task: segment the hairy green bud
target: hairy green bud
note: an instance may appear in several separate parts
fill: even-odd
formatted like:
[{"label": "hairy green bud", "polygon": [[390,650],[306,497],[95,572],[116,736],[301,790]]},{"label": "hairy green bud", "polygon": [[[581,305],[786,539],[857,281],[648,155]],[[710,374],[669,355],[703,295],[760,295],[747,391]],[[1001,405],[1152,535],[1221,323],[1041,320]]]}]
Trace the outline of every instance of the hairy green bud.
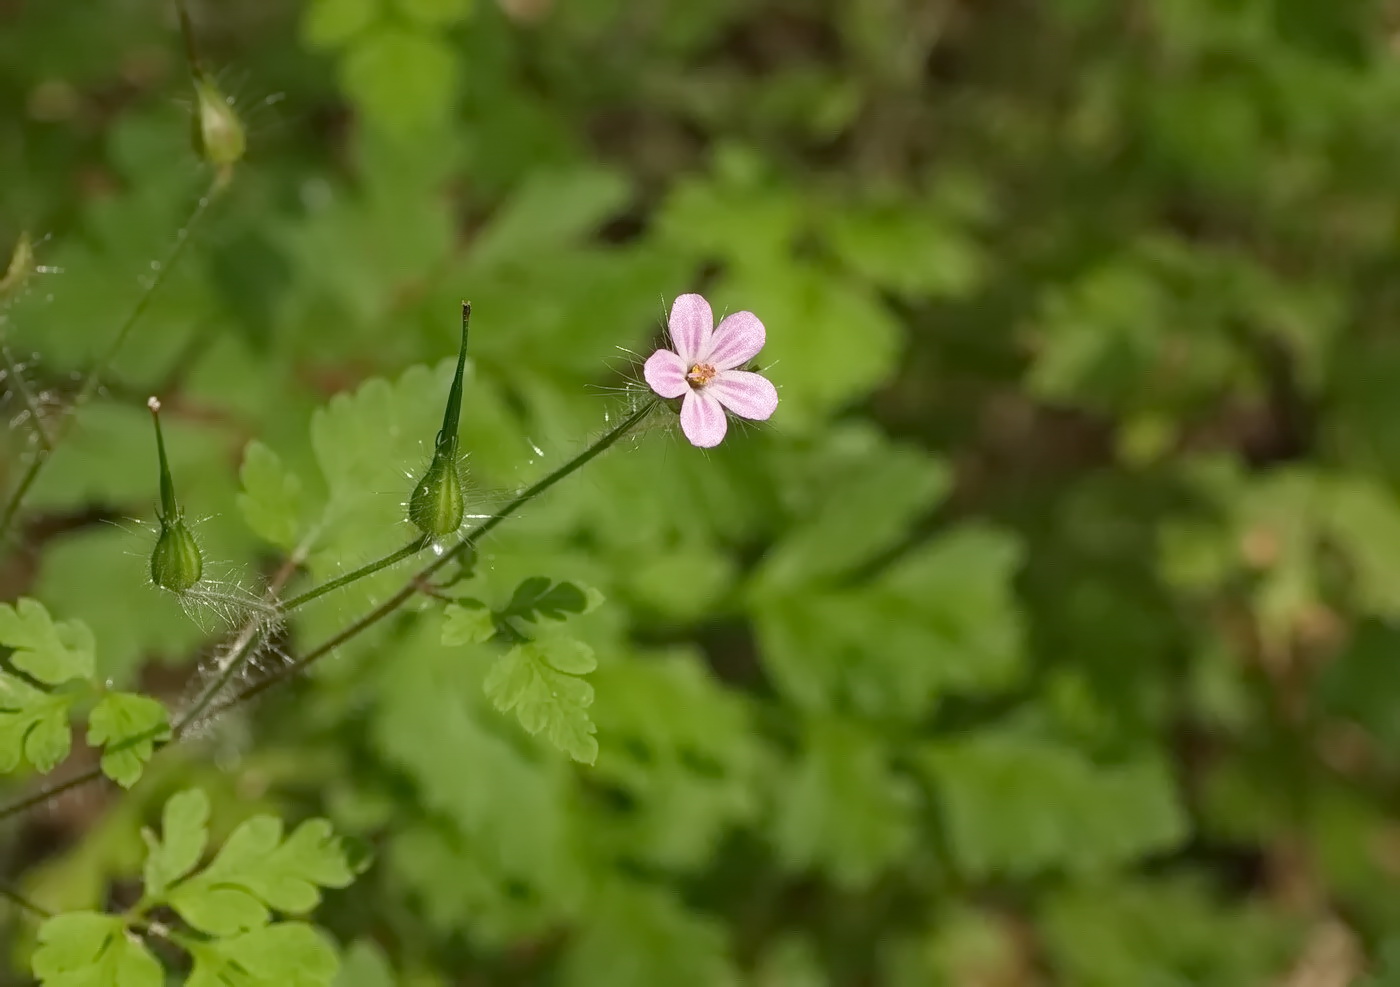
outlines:
[{"label": "hairy green bud", "polygon": [[193,142],[196,152],[219,170],[222,179],[226,181],[232,172],[232,166],[242,159],[246,150],[246,131],[230,100],[212,79],[200,58],[192,24],[184,0],[177,0],[176,6],[188,64],[196,92],[196,105],[193,121]]},{"label": "hairy green bud", "polygon": [[444,411],[443,424],[436,437],[432,462],[410,497],[408,514],[410,521],[426,535],[439,539],[457,530],[464,516],[464,497],[461,479],[456,468],[456,459],[465,362],[471,307],[465,300],[462,304],[461,338],[457,366]]},{"label": "hairy green bud", "polygon": [[217,167],[227,169],[241,160],[246,150],[246,134],[244,127],[229,98],[207,77],[197,76],[194,82],[197,100],[194,122],[194,142],[196,150],[204,159]]},{"label": "hairy green bud", "polygon": [[193,535],[183,521],[178,518],[170,522],[162,520],[161,527],[151,559],[151,578],[157,586],[181,594],[193,587],[201,579],[203,562],[201,551]]},{"label": "hairy green bud", "polygon": [[184,522],[175,494],[159,419],[160,401],[152,396],[148,401],[154,424],[158,452],[161,507],[159,515],[160,529],[150,562],[151,579],[158,586],[181,595],[192,588],[201,578],[203,567],[202,553],[192,533]]},{"label": "hairy green bud", "polygon": [[36,268],[35,258],[32,241],[27,232],[22,232],[13,250],[10,261],[4,273],[0,278],[0,299],[10,295],[22,287]]},{"label": "hairy green bud", "polygon": [[445,537],[458,529],[464,516],[464,497],[461,479],[452,458],[436,454],[427,471],[412,493],[409,504],[409,520],[425,534],[435,538]]}]

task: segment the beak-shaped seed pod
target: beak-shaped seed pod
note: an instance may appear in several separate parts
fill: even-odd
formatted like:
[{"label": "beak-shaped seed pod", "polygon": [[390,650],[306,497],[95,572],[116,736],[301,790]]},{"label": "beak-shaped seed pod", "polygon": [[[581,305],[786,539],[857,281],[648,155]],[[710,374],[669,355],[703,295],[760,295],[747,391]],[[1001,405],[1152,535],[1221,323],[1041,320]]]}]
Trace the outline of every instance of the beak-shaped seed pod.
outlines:
[{"label": "beak-shaped seed pod", "polygon": [[246,131],[231,102],[204,68],[198,53],[191,22],[185,4],[178,1],[177,7],[182,35],[196,94],[196,105],[193,123],[193,141],[196,152],[221,171],[225,177],[231,174],[232,166],[242,159],[246,150]]},{"label": "beak-shaped seed pod", "polygon": [[456,461],[464,369],[468,340],[468,329],[471,310],[469,303],[464,302],[462,308],[462,328],[458,362],[445,409],[442,427],[436,437],[433,458],[427,470],[410,497],[408,516],[411,522],[426,535],[435,538],[445,537],[460,528],[464,512],[464,496]]},{"label": "beak-shaped seed pod", "polygon": [[193,587],[201,578],[203,561],[201,552],[193,535],[185,524],[176,500],[159,419],[160,402],[152,396],[147,403],[154,420],[159,462],[161,507],[159,518],[160,530],[150,561],[152,581],[159,587],[181,594]]}]

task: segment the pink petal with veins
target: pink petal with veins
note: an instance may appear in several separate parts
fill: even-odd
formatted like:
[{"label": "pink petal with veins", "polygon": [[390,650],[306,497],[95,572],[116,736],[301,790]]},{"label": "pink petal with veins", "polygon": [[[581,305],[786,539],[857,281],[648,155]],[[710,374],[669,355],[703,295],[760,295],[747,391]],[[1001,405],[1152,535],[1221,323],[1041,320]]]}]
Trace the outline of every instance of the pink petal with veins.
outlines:
[{"label": "pink petal with veins", "polygon": [[774,412],[778,403],[776,388],[768,379],[757,373],[737,370],[727,370],[719,373],[705,388],[705,393],[712,396],[727,409],[741,417],[753,420],[767,420]]},{"label": "pink petal with veins", "polygon": [[676,398],[687,392],[689,387],[685,378],[688,367],[677,354],[669,350],[659,349],[649,357],[644,366],[644,378],[653,391],[664,398]]},{"label": "pink petal with veins", "polygon": [[717,446],[723,439],[727,430],[727,420],[723,409],[718,401],[706,392],[693,390],[685,395],[680,416],[682,430],[688,440],[697,447],[706,448]]},{"label": "pink petal with veins", "polygon": [[670,336],[675,351],[687,367],[699,362],[699,356],[708,349],[713,327],[713,317],[711,307],[701,295],[691,293],[678,296],[673,304],[668,325]]},{"label": "pink petal with veins", "polygon": [[761,321],[750,311],[735,312],[722,320],[711,337],[708,352],[702,353],[698,362],[711,364],[719,370],[728,370],[742,365],[755,357],[764,346],[766,339],[765,329]]}]

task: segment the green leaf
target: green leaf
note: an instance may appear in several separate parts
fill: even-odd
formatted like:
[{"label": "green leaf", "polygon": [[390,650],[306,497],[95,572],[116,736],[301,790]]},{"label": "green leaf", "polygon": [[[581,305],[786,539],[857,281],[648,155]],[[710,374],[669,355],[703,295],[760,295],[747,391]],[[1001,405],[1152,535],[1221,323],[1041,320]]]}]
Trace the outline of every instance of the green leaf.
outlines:
[{"label": "green leaf", "polygon": [[190,951],[196,963],[185,987],[328,987],[335,981],[340,964],[334,946],[325,934],[309,924],[298,922],[282,922],[207,943],[191,944]]},{"label": "green leaf", "polygon": [[772,834],[785,865],[797,869],[817,868],[829,873],[838,884],[851,889],[864,889],[910,850],[914,836],[914,785],[892,773],[889,754],[875,737],[850,721],[826,720],[809,724],[803,758],[784,785]]},{"label": "green leaf", "polygon": [[525,579],[517,587],[501,615],[507,617],[518,617],[528,620],[543,618],[559,621],[564,620],[571,614],[582,614],[596,606],[602,597],[569,582],[552,582],[549,578],[536,576]]},{"label": "green leaf", "polygon": [[341,66],[342,81],[346,91],[371,122],[387,133],[405,137],[444,120],[454,98],[459,74],[459,65],[452,49],[443,39],[433,34],[389,27],[362,36],[349,48]]},{"label": "green leaf", "polygon": [[397,0],[398,7],[410,18],[422,24],[430,26],[452,24],[465,19],[471,9],[473,0]]},{"label": "green leaf", "polygon": [[382,0],[314,0],[305,11],[302,23],[302,35],[308,44],[316,47],[331,48],[340,47],[367,29],[379,14]]},{"label": "green leaf", "polygon": [[89,678],[93,675],[95,645],[92,633],[83,623],[76,621],[54,622],[45,607],[36,600],[22,597],[16,604],[0,604],[0,645],[15,649],[10,659],[16,667],[45,684],[58,685],[75,678]]},{"label": "green leaf", "polygon": [[285,468],[277,454],[256,439],[247,446],[240,474],[242,490],[237,497],[238,505],[250,528],[272,544],[289,551],[297,546],[302,528],[302,486],[300,478]]},{"label": "green leaf", "polygon": [[100,762],[103,773],[125,788],[131,788],[140,777],[144,766],[152,755],[155,742],[170,739],[168,712],[163,704],[151,697],[129,693],[107,693],[90,714],[87,744],[106,746]]},{"label": "green leaf", "polygon": [[1186,836],[1188,823],[1168,769],[1154,756],[1112,765],[1093,764],[1078,751],[1033,737],[993,733],[942,744],[926,752],[923,761],[945,815],[950,847],[959,869],[974,877],[1034,875],[1045,871],[1086,872],[1100,870],[1178,846]]},{"label": "green leaf", "polygon": [[283,824],[276,816],[258,815],[244,822],[232,833],[209,867],[171,888],[166,900],[192,926],[212,935],[226,936],[267,924],[270,909],[293,915],[307,913],[320,902],[319,887],[346,887],[354,878],[339,840],[332,833],[330,823],[323,819],[307,820],[283,841]]},{"label": "green leaf", "polygon": [[495,616],[492,611],[484,606],[473,607],[451,604],[444,609],[444,621],[442,633],[442,644],[450,646],[455,646],[484,643],[496,634]]},{"label": "green leaf", "polygon": [[595,761],[598,751],[594,725],[586,712],[595,697],[592,686],[580,677],[597,667],[591,648],[581,642],[565,638],[548,638],[516,645],[492,667],[485,681],[486,694],[500,712],[515,711],[522,726],[531,734],[544,733],[551,743],[578,761],[591,764]]},{"label": "green leaf", "polygon": [[121,918],[92,912],[71,912],[46,919],[38,930],[39,945],[31,960],[33,973],[45,987],[164,987],[165,976],[160,964],[135,935],[127,931]]},{"label": "green leaf", "polygon": [[148,848],[148,854],[144,869],[145,893],[150,899],[162,899],[171,885],[194,869],[203,853],[207,842],[207,825],[210,813],[208,796],[201,789],[189,789],[171,796],[163,807],[160,837],[144,828],[142,834]]},{"label": "green leaf", "polygon": [[70,708],[78,696],[72,692],[48,692],[36,688],[17,677],[0,672],[0,774],[14,771],[22,760],[26,760],[39,771],[46,773],[66,758],[71,748]]}]

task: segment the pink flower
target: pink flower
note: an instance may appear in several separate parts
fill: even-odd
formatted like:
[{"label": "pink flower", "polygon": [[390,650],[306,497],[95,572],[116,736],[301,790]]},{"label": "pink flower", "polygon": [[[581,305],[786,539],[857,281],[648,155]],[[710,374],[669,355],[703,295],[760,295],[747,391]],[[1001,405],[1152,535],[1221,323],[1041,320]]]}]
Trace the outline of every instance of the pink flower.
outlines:
[{"label": "pink flower", "polygon": [[717,446],[728,431],[725,409],[746,419],[765,420],[773,414],[779,400],[774,385],[760,374],[736,369],[756,356],[765,344],[765,328],[753,312],[741,311],[728,316],[714,329],[712,309],[706,300],[698,294],[683,294],[674,301],[669,320],[669,333],[674,350],[658,349],[645,363],[644,376],[651,389],[665,399],[683,397],[680,419],[683,433],[694,446],[705,448]]}]

